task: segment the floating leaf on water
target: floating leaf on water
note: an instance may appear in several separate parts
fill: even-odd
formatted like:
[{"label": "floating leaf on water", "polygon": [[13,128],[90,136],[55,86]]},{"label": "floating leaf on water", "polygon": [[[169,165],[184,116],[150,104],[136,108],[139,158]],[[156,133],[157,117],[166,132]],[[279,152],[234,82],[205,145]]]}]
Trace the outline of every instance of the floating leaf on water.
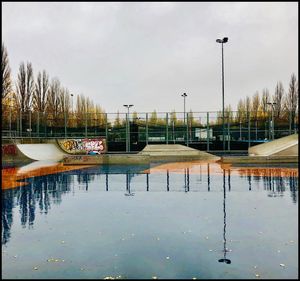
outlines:
[{"label": "floating leaf on water", "polygon": [[285,264],[280,264],[281,267],[285,267]]}]

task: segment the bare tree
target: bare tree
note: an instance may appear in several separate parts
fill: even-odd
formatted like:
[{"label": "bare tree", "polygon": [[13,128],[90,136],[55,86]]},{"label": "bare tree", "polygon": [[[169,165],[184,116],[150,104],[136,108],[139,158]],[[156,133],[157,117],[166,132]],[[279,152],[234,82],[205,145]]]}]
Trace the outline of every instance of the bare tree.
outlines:
[{"label": "bare tree", "polygon": [[11,94],[12,89],[11,74],[11,70],[9,64],[8,55],[7,50],[3,43],[2,44],[1,52],[2,56],[2,103],[4,98],[5,99],[10,92]]},{"label": "bare tree", "polygon": [[283,105],[283,100],[284,90],[283,86],[281,82],[278,82],[276,86],[274,95],[273,99],[274,105],[274,114],[275,118],[280,118],[281,116]]},{"label": "bare tree", "polygon": [[32,99],[34,91],[34,84],[33,69],[31,63],[27,63],[26,69],[23,61],[20,65],[19,70],[18,78],[16,87],[17,89],[17,96],[19,107],[22,112],[25,112],[30,110],[32,105]]},{"label": "bare tree", "polygon": [[33,107],[36,111],[41,112],[45,112],[45,111],[47,104],[47,100],[49,89],[49,79],[48,75],[44,69],[43,72],[44,73],[39,72],[37,77],[37,81],[35,85],[35,90],[33,98]]},{"label": "bare tree", "polygon": [[295,118],[297,110],[298,104],[298,83],[295,75],[293,72],[289,85],[289,89],[284,101],[284,107],[288,112],[289,115],[290,113],[292,127],[294,127],[295,122]]},{"label": "bare tree", "polygon": [[48,117],[52,120],[51,125],[54,124],[58,124],[58,120],[60,111],[60,98],[59,100],[60,91],[61,85],[60,87],[60,82],[57,78],[53,78],[50,84],[49,92],[47,97],[47,101],[46,112],[48,113]]},{"label": "bare tree", "polygon": [[261,109],[263,113],[264,117],[268,116],[267,115],[268,109],[268,102],[270,102],[270,97],[269,90],[266,88],[264,88],[262,93],[261,104]]},{"label": "bare tree", "polygon": [[255,121],[256,120],[257,122],[258,117],[260,102],[259,94],[257,90],[252,98],[252,107],[251,105],[252,110],[250,111],[252,111],[252,115]]}]

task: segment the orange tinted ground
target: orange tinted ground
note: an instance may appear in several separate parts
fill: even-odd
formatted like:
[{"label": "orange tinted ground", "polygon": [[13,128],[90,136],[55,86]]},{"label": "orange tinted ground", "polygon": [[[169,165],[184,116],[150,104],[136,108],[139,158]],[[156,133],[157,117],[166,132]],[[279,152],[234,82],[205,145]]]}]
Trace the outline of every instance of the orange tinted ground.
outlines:
[{"label": "orange tinted ground", "polygon": [[[214,162],[192,161],[190,162],[178,162],[162,164],[144,171],[144,173],[164,173],[167,171],[174,173],[184,174],[188,168],[189,170],[189,174],[198,174],[223,175],[223,170],[230,171],[231,175],[250,176],[248,175],[257,176],[276,176],[287,177],[289,176],[298,177],[298,168],[279,168],[257,167],[232,167],[231,164],[221,164]],[[64,166],[64,165],[60,163],[54,165],[37,168],[22,172],[22,168],[8,168],[2,169],[2,189],[7,189],[22,186],[27,184],[25,179],[31,177],[59,173],[67,171],[81,169],[90,167],[95,165]]]},{"label": "orange tinted ground", "polygon": [[208,174],[223,175],[223,170],[230,171],[231,175],[237,175],[246,176],[250,175],[255,176],[280,176],[284,177],[293,176],[293,177],[298,176],[298,168],[292,168],[252,167],[234,167],[230,164],[223,164],[214,162],[192,161],[190,162],[181,162],[167,163],[156,166],[144,171],[144,172],[149,173],[164,173],[167,171],[174,173],[184,174],[186,169],[189,169],[189,174]]},{"label": "orange tinted ground", "polygon": [[92,166],[94,165],[65,166],[61,163],[57,163],[57,164],[49,166],[46,166],[26,171],[22,172],[21,168],[18,167],[14,168],[6,168],[2,169],[2,189],[6,189],[13,188],[21,186],[28,184],[25,180],[27,178],[36,176],[40,176],[59,173],[67,171],[80,169],[87,168]]}]

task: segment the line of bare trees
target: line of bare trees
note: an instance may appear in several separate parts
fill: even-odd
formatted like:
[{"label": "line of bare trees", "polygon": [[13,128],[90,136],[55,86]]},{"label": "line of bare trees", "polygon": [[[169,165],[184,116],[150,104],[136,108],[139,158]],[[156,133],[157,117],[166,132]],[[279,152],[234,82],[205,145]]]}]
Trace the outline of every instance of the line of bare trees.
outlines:
[{"label": "line of bare trees", "polygon": [[8,121],[10,117],[12,122],[16,122],[17,118],[23,119],[21,123],[28,122],[28,116],[30,115],[32,125],[37,122],[43,123],[50,120],[50,125],[57,126],[64,126],[65,120],[68,120],[68,126],[83,126],[86,117],[89,125],[104,123],[105,112],[101,106],[93,103],[90,99],[82,94],[77,96],[76,105],[73,106],[73,94],[65,87],[61,84],[58,78],[54,78],[50,79],[48,74],[45,70],[39,71],[35,80],[32,64],[29,62],[25,63],[21,62],[19,67],[18,76],[14,84],[12,77],[10,68],[7,49],[2,42],[1,52],[2,56],[2,124]]},{"label": "line of bare trees", "polygon": [[[7,50],[2,42],[1,54],[2,52],[2,124],[8,124],[9,120],[16,123],[21,119],[20,126],[27,126],[28,118],[30,114],[32,125],[36,123],[59,127],[63,127],[66,121],[68,127],[103,126],[106,122],[105,110],[100,105],[94,104],[90,98],[83,95],[77,95],[76,104],[73,106],[73,95],[66,87],[62,86],[58,78],[53,78],[50,80],[49,76],[45,70],[39,71],[35,80],[32,64],[21,62],[19,68],[17,80],[13,82],[11,75]],[[239,100],[235,115],[230,104],[225,109],[225,118],[231,123],[247,122],[249,118],[253,121],[264,122],[269,118],[272,109],[274,116],[276,122],[289,122],[294,126],[297,117],[298,103],[298,82],[295,74],[292,74],[287,92],[280,81],[277,83],[273,94],[271,95],[268,89],[264,88],[260,94],[257,90],[252,97],[248,96],[244,99]],[[149,116],[149,125],[162,125],[166,124],[166,118],[159,118],[155,109]],[[184,125],[183,120],[177,118],[175,109],[169,115],[169,123],[177,125]],[[124,126],[126,122],[123,118],[121,119],[118,111],[115,121],[111,124],[117,127]],[[188,120],[190,125],[200,125],[201,122],[195,119],[192,111],[190,110]],[[138,118],[137,112],[134,112],[132,118],[136,123],[144,124],[146,121]],[[210,123],[222,124],[222,112],[218,111],[216,121]]]}]

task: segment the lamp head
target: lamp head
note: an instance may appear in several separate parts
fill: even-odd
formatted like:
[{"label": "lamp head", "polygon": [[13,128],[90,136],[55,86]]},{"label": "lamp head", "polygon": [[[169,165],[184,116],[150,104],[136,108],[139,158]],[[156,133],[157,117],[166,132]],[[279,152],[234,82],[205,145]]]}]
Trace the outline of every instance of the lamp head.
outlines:
[{"label": "lamp head", "polygon": [[224,37],[223,39],[223,43],[229,42],[228,41],[228,37]]},{"label": "lamp head", "polygon": [[222,43],[222,40],[221,39],[217,39],[216,42],[218,43]]}]

